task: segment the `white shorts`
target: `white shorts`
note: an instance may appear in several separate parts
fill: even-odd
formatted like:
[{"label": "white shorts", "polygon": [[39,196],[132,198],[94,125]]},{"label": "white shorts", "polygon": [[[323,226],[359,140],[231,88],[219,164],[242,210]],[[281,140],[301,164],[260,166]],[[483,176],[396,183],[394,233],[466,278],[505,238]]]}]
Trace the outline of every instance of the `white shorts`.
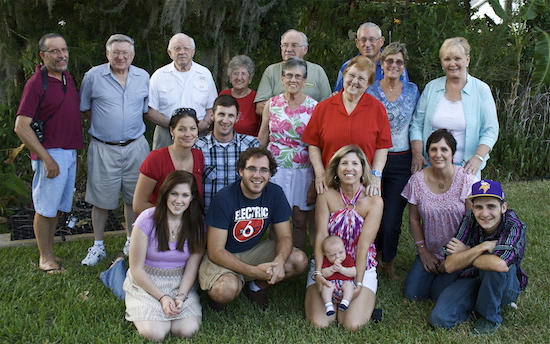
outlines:
[{"label": "white shorts", "polygon": [[[377,276],[376,267],[373,267],[367,270],[366,269],[363,279],[362,284],[363,282],[363,287],[368,288],[376,294],[377,288]],[[310,267],[307,278],[306,285],[306,289],[311,285],[316,283],[313,278],[312,274],[315,269],[315,264],[312,258],[310,262]]]}]

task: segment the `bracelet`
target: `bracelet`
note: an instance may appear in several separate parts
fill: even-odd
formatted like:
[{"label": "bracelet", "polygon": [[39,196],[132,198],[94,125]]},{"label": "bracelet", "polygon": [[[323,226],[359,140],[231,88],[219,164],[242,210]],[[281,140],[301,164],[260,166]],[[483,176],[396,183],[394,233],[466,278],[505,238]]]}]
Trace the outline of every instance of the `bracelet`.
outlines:
[{"label": "bracelet", "polygon": [[162,295],[158,300],[160,302],[162,299],[163,298],[166,296],[171,297],[167,294]]},{"label": "bracelet", "polygon": [[313,271],[311,274],[312,279],[315,280],[315,276],[320,275],[322,275],[322,272],[320,271],[315,270],[317,271]]},{"label": "bracelet", "polygon": [[188,297],[189,296],[185,293],[179,293],[174,297],[176,298],[183,297],[182,301],[186,301]]},{"label": "bracelet", "polygon": [[358,286],[362,288],[364,287],[363,283],[362,282],[358,282],[357,281],[356,286]]},{"label": "bracelet", "polygon": [[422,244],[426,241],[422,240],[418,240],[420,241],[416,241],[415,244],[415,245]]},{"label": "bracelet", "polygon": [[420,249],[425,247],[425,245],[423,244],[419,245],[421,246],[417,246],[417,249]]},{"label": "bracelet", "polygon": [[477,154],[473,155],[481,160],[482,163],[484,160],[485,159],[481,156]]}]

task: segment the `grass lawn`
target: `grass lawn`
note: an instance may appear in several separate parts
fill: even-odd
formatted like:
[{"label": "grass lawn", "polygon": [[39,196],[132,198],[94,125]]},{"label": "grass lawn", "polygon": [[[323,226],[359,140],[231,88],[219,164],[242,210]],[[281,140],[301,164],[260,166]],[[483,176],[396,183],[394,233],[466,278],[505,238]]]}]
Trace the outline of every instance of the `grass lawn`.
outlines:
[{"label": "grass lawn", "polygon": [[[324,330],[315,328],[305,320],[303,308],[305,277],[273,287],[270,291],[270,307],[264,312],[255,308],[241,295],[225,313],[214,313],[208,308],[206,296],[202,295],[203,313],[203,324],[199,333],[188,342],[197,343],[550,343],[550,279],[549,275],[550,257],[548,246],[550,242],[550,181],[536,181],[508,183],[504,186],[509,205],[528,226],[527,246],[523,266],[530,278],[528,288],[518,299],[518,310],[508,309],[503,310],[504,323],[493,337],[477,337],[471,334],[472,322],[467,322],[451,330],[432,329],[427,320],[433,305],[431,301],[411,302],[402,297],[403,280],[414,257],[414,246],[406,222],[403,232],[396,261],[397,271],[402,278],[401,282],[392,281],[385,276],[380,277],[377,298],[377,308],[383,308],[383,320],[379,323],[371,323],[353,334],[335,324]],[[36,247],[0,248],[0,343],[146,343],[138,334],[133,325],[124,319],[125,304],[115,298],[97,277],[111,262],[107,258],[94,267],[86,267],[79,265],[92,239],[56,244],[56,254],[66,259],[63,263],[68,272],[60,275],[46,275],[37,269],[38,253]],[[106,237],[107,252],[110,259],[124,245],[125,236]],[[179,339],[169,336],[165,343],[177,343]]]}]

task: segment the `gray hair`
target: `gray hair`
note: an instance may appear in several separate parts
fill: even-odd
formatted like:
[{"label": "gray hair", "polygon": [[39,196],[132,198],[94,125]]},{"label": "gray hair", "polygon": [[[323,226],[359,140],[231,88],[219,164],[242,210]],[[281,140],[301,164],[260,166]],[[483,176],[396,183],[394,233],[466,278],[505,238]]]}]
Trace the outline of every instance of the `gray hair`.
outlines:
[{"label": "gray hair", "polygon": [[450,49],[454,46],[458,46],[466,56],[470,56],[470,46],[466,38],[462,37],[455,37],[447,39],[446,39],[442,45],[439,51],[439,55],[441,59],[443,53],[444,53]]},{"label": "gray hair", "polygon": [[395,54],[401,52],[403,56],[405,64],[407,63],[409,59],[408,54],[405,43],[396,42],[392,42],[384,48],[384,49],[380,56],[380,61],[385,61],[385,60],[388,55]]},{"label": "gray hair", "polygon": [[307,64],[303,59],[296,57],[290,57],[290,58],[283,62],[282,69],[282,73],[283,77],[285,75],[287,70],[296,68],[300,68],[302,70],[304,79],[305,78],[307,78]]},{"label": "gray hair", "polygon": [[382,37],[382,32],[380,28],[377,24],[370,22],[366,22],[362,24],[361,24],[357,30],[357,35],[360,30],[365,29],[371,28],[375,28],[379,36]]},{"label": "gray hair", "polygon": [[171,49],[171,45],[174,38],[179,35],[183,35],[187,37],[190,41],[192,46],[192,49],[195,50],[196,48],[195,42],[193,38],[183,33],[178,33],[174,35],[173,35],[169,41],[168,48],[169,51]]},{"label": "gray hair", "polygon": [[308,39],[306,35],[302,32],[298,31],[294,29],[290,29],[286,31],[286,32],[282,34],[281,39],[281,45],[283,40],[286,34],[291,32],[295,32],[301,35],[303,43],[304,46],[308,46]]},{"label": "gray hair", "polygon": [[134,40],[128,36],[121,34],[112,34],[107,41],[105,46],[107,51],[111,51],[112,44],[115,42],[126,42],[130,43],[131,47],[131,51],[134,52]]},{"label": "gray hair", "polygon": [[48,33],[41,37],[38,44],[39,48],[40,51],[44,52],[47,48],[45,43],[47,39],[61,37],[59,38],[63,38],[60,34],[54,33]]},{"label": "gray hair", "polygon": [[229,63],[227,73],[230,78],[234,70],[243,67],[247,70],[251,78],[254,74],[255,67],[254,63],[251,58],[245,55],[237,55],[232,58]]}]

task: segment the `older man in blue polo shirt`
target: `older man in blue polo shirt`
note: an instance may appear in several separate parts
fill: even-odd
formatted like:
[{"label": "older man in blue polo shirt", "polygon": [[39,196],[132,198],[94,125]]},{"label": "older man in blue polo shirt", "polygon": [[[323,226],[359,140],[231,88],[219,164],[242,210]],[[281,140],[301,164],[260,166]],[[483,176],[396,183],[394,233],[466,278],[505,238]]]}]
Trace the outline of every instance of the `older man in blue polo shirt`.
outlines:
[{"label": "older man in blue polo shirt", "polygon": [[[377,24],[371,22],[367,22],[360,25],[357,31],[357,38],[355,39],[355,43],[360,55],[368,57],[376,66],[375,80],[379,80],[383,79],[383,74],[380,62],[381,49],[385,42],[385,38],[382,36],[382,32],[380,28]],[[343,86],[343,74],[351,59],[344,62],[339,71],[333,92],[338,92],[342,90]],[[401,80],[407,82],[409,81],[407,71],[405,68],[401,76]]]},{"label": "older man in blue polo shirt", "polygon": [[125,35],[115,34],[110,37],[106,44],[106,55],[109,62],[92,68],[85,75],[81,86],[80,101],[80,109],[86,117],[90,118],[91,124],[89,131],[92,138],[88,150],[88,177],[86,189],[86,201],[92,204],[92,222],[95,239],[94,245],[89,248],[87,256],[81,261],[83,265],[93,266],[106,255],[103,240],[103,236],[109,210],[116,209],[119,203],[119,194],[122,193],[128,238],[124,248],[125,255],[128,251],[131,227],[137,215],[132,209],[133,194],[139,174],[139,167],[149,152],[149,146],[144,136],[145,128],[143,117],[148,109],[148,97],[149,75],[146,71],[131,64],[135,55],[133,39]]}]

